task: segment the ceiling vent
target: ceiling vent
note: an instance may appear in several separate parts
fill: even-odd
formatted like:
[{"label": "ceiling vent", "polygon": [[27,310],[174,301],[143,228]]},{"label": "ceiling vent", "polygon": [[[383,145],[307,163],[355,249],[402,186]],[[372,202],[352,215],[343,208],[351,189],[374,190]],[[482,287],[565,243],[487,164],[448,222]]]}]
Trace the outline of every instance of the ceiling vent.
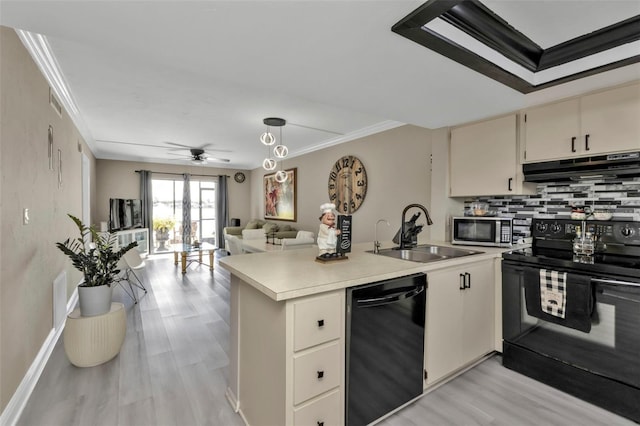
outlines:
[{"label": "ceiling vent", "polygon": [[50,88],[49,89],[49,102],[51,106],[56,112],[58,116],[62,117],[62,106],[60,102],[56,96],[55,95],[54,91]]}]

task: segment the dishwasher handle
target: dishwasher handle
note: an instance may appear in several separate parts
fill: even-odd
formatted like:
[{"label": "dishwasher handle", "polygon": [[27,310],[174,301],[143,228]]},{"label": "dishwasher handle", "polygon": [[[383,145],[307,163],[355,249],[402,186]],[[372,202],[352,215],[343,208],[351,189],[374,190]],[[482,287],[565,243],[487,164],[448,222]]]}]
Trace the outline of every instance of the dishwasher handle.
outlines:
[{"label": "dishwasher handle", "polygon": [[356,305],[359,307],[371,307],[384,305],[397,302],[404,299],[408,299],[416,296],[420,294],[424,291],[424,286],[419,286],[409,291],[404,291],[390,294],[382,297],[378,297],[363,299],[356,300]]}]

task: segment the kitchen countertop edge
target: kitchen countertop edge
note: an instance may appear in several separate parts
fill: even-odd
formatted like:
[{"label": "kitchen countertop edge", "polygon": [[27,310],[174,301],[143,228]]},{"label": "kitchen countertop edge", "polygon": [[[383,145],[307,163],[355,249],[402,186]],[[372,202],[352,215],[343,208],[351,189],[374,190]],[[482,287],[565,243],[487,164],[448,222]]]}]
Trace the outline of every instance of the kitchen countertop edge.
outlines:
[{"label": "kitchen countertop edge", "polygon": [[[327,292],[418,273],[427,273],[432,271],[490,259],[500,258],[504,252],[528,247],[530,245],[521,245],[500,248],[496,247],[462,246],[439,241],[427,241],[419,244],[429,244],[480,251],[483,253],[427,263],[421,263],[366,253],[373,247],[373,243],[360,243],[352,245],[352,251],[348,255],[349,259],[324,263],[316,262],[317,247],[284,251],[253,253],[224,257],[219,262],[222,267],[273,300],[282,301]],[[393,247],[392,243],[382,247]]]}]

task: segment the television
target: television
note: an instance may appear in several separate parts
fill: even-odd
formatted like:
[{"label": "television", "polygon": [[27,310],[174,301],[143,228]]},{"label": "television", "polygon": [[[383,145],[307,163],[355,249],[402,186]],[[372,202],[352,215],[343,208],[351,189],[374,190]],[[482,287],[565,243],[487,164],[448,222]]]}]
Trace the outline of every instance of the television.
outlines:
[{"label": "television", "polygon": [[110,201],[109,228],[110,232],[142,227],[142,202],[138,199],[129,199],[111,198]]},{"label": "television", "polygon": [[132,228],[142,228],[143,224],[142,201],[138,199],[131,199],[131,208]]}]

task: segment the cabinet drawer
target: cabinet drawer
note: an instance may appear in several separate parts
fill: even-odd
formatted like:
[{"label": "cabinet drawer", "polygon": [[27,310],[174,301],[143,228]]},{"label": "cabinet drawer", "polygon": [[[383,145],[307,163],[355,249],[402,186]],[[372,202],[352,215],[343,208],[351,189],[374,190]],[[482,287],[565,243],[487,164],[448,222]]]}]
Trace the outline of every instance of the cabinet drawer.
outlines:
[{"label": "cabinet drawer", "polygon": [[334,426],[344,424],[341,420],[341,392],[337,390],[313,402],[294,410],[294,424],[297,426]]},{"label": "cabinet drawer", "polygon": [[294,357],[294,404],[296,405],[340,385],[340,350],[339,341],[324,347],[310,352],[302,356]]},{"label": "cabinet drawer", "polygon": [[335,339],[340,337],[341,312],[340,295],[336,293],[330,295],[317,297],[300,301],[294,303],[294,351],[296,351]]}]

